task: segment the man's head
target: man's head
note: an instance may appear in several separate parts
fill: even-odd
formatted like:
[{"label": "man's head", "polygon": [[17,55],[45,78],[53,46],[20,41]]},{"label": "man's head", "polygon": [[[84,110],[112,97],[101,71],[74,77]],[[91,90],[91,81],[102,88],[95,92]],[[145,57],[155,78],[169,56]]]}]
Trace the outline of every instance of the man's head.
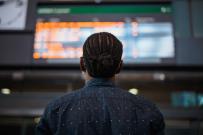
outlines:
[{"label": "man's head", "polygon": [[104,32],[100,32],[102,33],[96,33],[89,36],[85,42],[83,48],[83,56],[81,59],[81,69],[89,74],[89,76],[97,78],[110,78],[114,76],[115,74],[119,73],[122,63],[121,57],[122,57],[123,48],[122,44],[115,36],[110,33]]}]

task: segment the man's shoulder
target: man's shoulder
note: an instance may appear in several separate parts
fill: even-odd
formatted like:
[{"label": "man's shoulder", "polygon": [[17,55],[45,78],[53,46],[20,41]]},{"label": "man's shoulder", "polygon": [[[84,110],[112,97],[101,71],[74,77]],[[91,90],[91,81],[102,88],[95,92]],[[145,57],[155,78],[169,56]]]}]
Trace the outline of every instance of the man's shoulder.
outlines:
[{"label": "man's shoulder", "polygon": [[66,105],[74,101],[77,97],[77,96],[81,91],[81,89],[76,89],[78,90],[75,90],[71,92],[65,94],[52,100],[48,103],[47,108],[48,108],[52,110],[54,110],[60,108],[65,105]]},{"label": "man's shoulder", "polygon": [[157,108],[155,104],[153,102],[141,95],[135,95],[125,90],[121,89],[120,90],[121,93],[120,94],[125,98],[129,100],[132,104],[141,108]]},{"label": "man's shoulder", "polygon": [[160,122],[161,121],[162,123],[163,119],[163,115],[160,110],[158,106],[153,102],[143,96],[139,95],[134,95],[130,93],[128,93],[128,98],[132,106],[132,109],[136,110],[138,112],[136,113],[140,115],[140,117],[143,116],[147,116],[148,119]]}]

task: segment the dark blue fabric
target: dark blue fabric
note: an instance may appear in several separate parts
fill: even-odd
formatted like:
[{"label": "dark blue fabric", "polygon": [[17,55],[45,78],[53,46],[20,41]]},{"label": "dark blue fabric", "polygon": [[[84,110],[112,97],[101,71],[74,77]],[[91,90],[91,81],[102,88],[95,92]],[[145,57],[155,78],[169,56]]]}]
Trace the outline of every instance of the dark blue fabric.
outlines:
[{"label": "dark blue fabric", "polygon": [[113,82],[103,79],[92,79],[81,89],[73,92],[64,96],[53,101],[47,106],[43,115],[36,129],[36,134],[39,135],[164,135],[164,123],[163,116],[155,105],[141,97],[134,95],[115,86]]}]

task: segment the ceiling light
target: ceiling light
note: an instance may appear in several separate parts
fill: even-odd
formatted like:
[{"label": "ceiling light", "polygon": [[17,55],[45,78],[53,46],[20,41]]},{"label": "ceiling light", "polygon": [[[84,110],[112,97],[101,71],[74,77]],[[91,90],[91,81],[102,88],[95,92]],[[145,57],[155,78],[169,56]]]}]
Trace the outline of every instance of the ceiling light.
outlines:
[{"label": "ceiling light", "polygon": [[139,90],[135,88],[131,88],[130,90],[129,88],[129,92],[135,95],[137,95]]}]

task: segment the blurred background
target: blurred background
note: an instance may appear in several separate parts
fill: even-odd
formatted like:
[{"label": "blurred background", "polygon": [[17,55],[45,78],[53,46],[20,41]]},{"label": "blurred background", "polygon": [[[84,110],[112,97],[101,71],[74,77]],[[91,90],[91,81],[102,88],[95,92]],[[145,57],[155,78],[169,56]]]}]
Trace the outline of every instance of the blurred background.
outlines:
[{"label": "blurred background", "polygon": [[41,116],[45,107],[49,101],[84,86],[84,82],[79,67],[79,58],[82,54],[82,46],[85,39],[91,34],[95,32],[106,31],[110,32],[117,36],[122,42],[124,46],[123,58],[124,62],[124,66],[121,73],[117,77],[117,85],[136,95],[141,95],[156,103],[164,115],[166,123],[166,135],[203,135],[203,16],[203,0],[94,0],[0,0],[0,134],[9,135],[33,135],[35,127]]}]

